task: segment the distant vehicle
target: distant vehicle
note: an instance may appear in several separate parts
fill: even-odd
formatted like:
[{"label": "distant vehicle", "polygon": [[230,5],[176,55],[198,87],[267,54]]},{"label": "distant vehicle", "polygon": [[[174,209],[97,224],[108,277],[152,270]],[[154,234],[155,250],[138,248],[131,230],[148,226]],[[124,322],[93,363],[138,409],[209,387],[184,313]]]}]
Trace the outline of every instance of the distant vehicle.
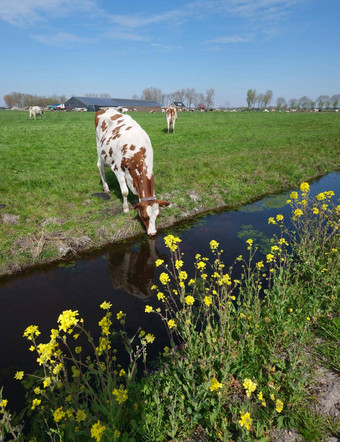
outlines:
[{"label": "distant vehicle", "polygon": [[48,105],[47,108],[49,110],[57,110],[66,111],[70,111],[73,109],[69,106],[66,106],[66,108],[64,104],[55,104],[51,105]]}]

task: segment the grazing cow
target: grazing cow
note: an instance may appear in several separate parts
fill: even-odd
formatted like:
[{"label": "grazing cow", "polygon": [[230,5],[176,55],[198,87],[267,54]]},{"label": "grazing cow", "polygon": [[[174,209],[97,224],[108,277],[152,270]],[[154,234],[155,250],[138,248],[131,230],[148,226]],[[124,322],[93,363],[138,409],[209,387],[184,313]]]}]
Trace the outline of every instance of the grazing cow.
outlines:
[{"label": "grazing cow", "polygon": [[122,113],[126,113],[130,110],[127,108],[122,108],[121,111]]},{"label": "grazing cow", "polygon": [[38,106],[30,106],[29,109],[29,118],[34,117],[34,119],[38,116],[42,117],[43,113],[43,110]]},{"label": "grazing cow", "polygon": [[175,130],[175,124],[177,117],[177,111],[175,107],[171,106],[169,106],[166,110],[165,114],[167,123],[168,131],[169,134],[170,130],[171,125],[173,133]]},{"label": "grazing cow", "polygon": [[123,212],[127,214],[129,210],[127,198],[129,189],[133,194],[138,195],[139,201],[133,208],[139,211],[139,215],[146,228],[147,233],[150,237],[156,234],[156,219],[159,213],[159,207],[165,207],[171,203],[165,201],[159,200],[154,196],[153,150],[149,137],[139,124],[128,115],[124,115],[113,108],[107,108],[96,112],[95,119],[98,160],[97,164],[103,185],[104,192],[109,192],[109,188],[105,176],[105,164],[108,165],[115,174],[118,180],[123,198]]}]

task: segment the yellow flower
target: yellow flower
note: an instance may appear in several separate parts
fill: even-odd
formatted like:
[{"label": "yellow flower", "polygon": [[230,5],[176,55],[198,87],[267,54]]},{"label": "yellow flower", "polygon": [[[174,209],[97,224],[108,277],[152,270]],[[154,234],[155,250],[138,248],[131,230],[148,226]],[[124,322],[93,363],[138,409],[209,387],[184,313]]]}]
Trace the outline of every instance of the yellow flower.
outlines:
[{"label": "yellow flower", "polygon": [[164,238],[165,245],[172,251],[174,251],[178,248],[177,244],[182,241],[180,239],[180,238],[172,236],[174,235],[169,235]]},{"label": "yellow flower", "polygon": [[214,376],[211,381],[211,383],[209,389],[210,391],[214,391],[223,387],[222,383],[218,382],[216,378]]},{"label": "yellow flower", "polygon": [[223,285],[224,284],[229,285],[233,284],[232,283],[230,276],[228,274],[224,274],[226,275],[223,275],[221,279],[218,282],[219,285]]},{"label": "yellow flower", "polygon": [[300,184],[300,190],[305,193],[309,192],[310,188],[309,184],[306,182],[304,182]]},{"label": "yellow flower", "polygon": [[36,395],[41,394],[42,390],[41,391],[40,387],[35,387],[37,388],[33,388],[35,389],[33,390]]},{"label": "yellow flower", "polygon": [[276,222],[275,219],[273,218],[275,217],[269,217],[268,220],[268,224],[274,224],[275,226]]},{"label": "yellow flower", "polygon": [[184,271],[180,271],[178,276],[180,281],[186,280],[188,276],[187,274],[188,273]]},{"label": "yellow flower", "polygon": [[325,199],[326,199],[326,197],[325,193],[319,193],[316,197],[317,200],[321,201]]},{"label": "yellow flower", "polygon": [[66,310],[60,314],[58,319],[58,323],[60,323],[59,328],[59,330],[63,330],[62,331],[71,333],[72,331],[72,327],[76,325],[79,321],[78,317],[77,319],[78,314],[78,310],[74,311],[70,310]]},{"label": "yellow flower", "polygon": [[120,431],[116,429],[114,432],[113,437],[114,435],[114,439],[118,439],[120,437],[121,433]]},{"label": "yellow flower", "polygon": [[18,380],[22,380],[24,376],[24,371],[17,371],[14,377],[14,379]]},{"label": "yellow flower", "polygon": [[276,217],[276,219],[278,222],[283,221],[284,217],[282,214],[278,214]]},{"label": "yellow flower", "polygon": [[211,240],[210,243],[210,247],[212,251],[216,250],[218,248],[219,244],[217,241],[213,240]]},{"label": "yellow flower", "polygon": [[146,305],[145,310],[146,313],[150,313],[153,312],[153,307],[149,305]]},{"label": "yellow flower", "polygon": [[204,270],[206,266],[206,263],[202,262],[204,261],[199,261],[196,266],[198,270]]},{"label": "yellow flower", "polygon": [[165,297],[164,293],[160,292],[157,294],[158,301],[159,300],[164,300],[165,298]]},{"label": "yellow flower", "polygon": [[194,301],[195,301],[193,297],[194,296],[189,295],[185,297],[185,303],[188,305],[193,305]]},{"label": "yellow flower", "polygon": [[266,406],[266,402],[263,398],[263,393],[260,391],[257,396],[258,398],[261,402],[264,407]]},{"label": "yellow flower", "polygon": [[212,303],[212,298],[209,296],[205,296],[204,300],[204,304],[209,307]]},{"label": "yellow flower", "polygon": [[245,242],[251,247],[253,243],[253,239],[249,239]]},{"label": "yellow flower", "polygon": [[121,369],[119,373],[120,378],[121,377],[126,375],[126,373],[124,369]]},{"label": "yellow flower", "polygon": [[116,401],[120,404],[126,401],[128,398],[127,390],[122,388],[116,389],[118,388],[114,389],[112,394],[115,396],[116,396]]},{"label": "yellow flower", "polygon": [[254,392],[256,390],[257,386],[258,385],[251,380],[252,379],[246,378],[243,383],[244,389],[245,387],[247,397],[250,397],[252,392]]},{"label": "yellow flower", "polygon": [[91,438],[93,438],[97,441],[95,442],[100,442],[102,436],[106,428],[103,424],[102,426],[99,419],[97,422],[98,423],[93,424],[91,428]]},{"label": "yellow flower", "polygon": [[297,209],[293,212],[295,217],[299,217],[303,215],[303,211],[301,209]]},{"label": "yellow flower", "polygon": [[155,336],[152,334],[148,333],[145,337],[145,340],[149,343],[153,343],[155,339]]},{"label": "yellow flower", "polygon": [[175,265],[176,269],[180,269],[183,265],[184,264],[182,260],[176,260]]},{"label": "yellow flower", "polygon": [[164,263],[164,260],[160,259],[157,259],[155,262],[156,267],[158,267]]},{"label": "yellow flower", "polygon": [[276,401],[276,405],[275,408],[277,412],[278,410],[279,414],[282,410],[283,408],[283,402],[281,400],[277,399]]},{"label": "yellow flower", "polygon": [[102,330],[102,333],[107,336],[110,334],[110,326],[112,325],[112,321],[110,320],[108,316],[104,316],[99,323],[98,323]]},{"label": "yellow flower", "polygon": [[39,330],[38,331],[38,326],[32,325],[28,327],[27,327],[24,332],[23,336],[30,340],[33,340],[34,336],[37,336],[41,334]]},{"label": "yellow flower", "polygon": [[34,400],[33,398],[32,405],[31,409],[33,410],[38,406],[40,405],[41,401],[40,399],[35,398]]},{"label": "yellow flower", "polygon": [[113,305],[109,302],[104,301],[100,306],[100,308],[104,309],[105,310],[109,310],[112,306]]},{"label": "yellow flower", "polygon": [[312,211],[313,211],[313,214],[318,214],[319,213],[319,209],[316,207],[314,207]]},{"label": "yellow flower", "polygon": [[162,284],[165,285],[170,282],[170,280],[169,275],[163,272],[160,276],[159,279]]},{"label": "yellow flower", "polygon": [[51,377],[46,377],[43,382],[43,387],[45,388],[49,386],[50,384],[51,386],[52,379],[51,381]]},{"label": "yellow flower", "polygon": [[175,328],[176,326],[176,324],[174,320],[172,319],[171,318],[168,322],[168,325],[170,329]]},{"label": "yellow flower", "polygon": [[297,199],[298,197],[298,193],[295,191],[293,191],[290,195],[290,199]]},{"label": "yellow flower", "polygon": [[83,347],[79,346],[75,348],[75,353],[79,354],[80,352],[81,354],[82,349],[82,348]]},{"label": "yellow flower", "polygon": [[260,261],[256,263],[256,268],[259,270],[264,267],[263,261]]},{"label": "yellow flower", "polygon": [[118,320],[120,320],[124,318],[126,316],[125,313],[124,314],[121,310],[116,316]]},{"label": "yellow flower", "polygon": [[266,257],[267,263],[272,262],[274,260],[275,256],[272,254],[267,254]]},{"label": "yellow flower", "polygon": [[2,399],[0,402],[0,407],[5,408],[7,406],[8,402],[8,400],[6,399]]},{"label": "yellow flower", "polygon": [[245,427],[248,431],[249,430],[251,425],[252,425],[252,420],[250,416],[250,413],[248,412],[245,413],[241,412],[241,419],[239,421],[239,425],[240,423],[241,427]]}]

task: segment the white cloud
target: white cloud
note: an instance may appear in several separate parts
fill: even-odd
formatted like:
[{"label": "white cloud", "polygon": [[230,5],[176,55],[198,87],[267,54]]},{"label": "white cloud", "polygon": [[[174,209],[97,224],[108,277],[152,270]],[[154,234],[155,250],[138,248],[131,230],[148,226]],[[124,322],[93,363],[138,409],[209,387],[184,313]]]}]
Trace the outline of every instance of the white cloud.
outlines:
[{"label": "white cloud", "polygon": [[65,46],[66,44],[77,43],[92,43],[96,40],[87,38],[83,38],[73,34],[65,32],[59,32],[49,35],[45,34],[37,35],[33,35],[32,38],[38,42],[54,46]]},{"label": "white cloud", "polygon": [[33,25],[38,22],[49,20],[52,17],[62,17],[76,11],[85,11],[90,9],[93,4],[93,0],[85,0],[81,1],[75,0],[0,0],[0,19],[14,25],[22,27],[28,27]]},{"label": "white cloud", "polygon": [[248,36],[244,36],[234,35],[235,36],[230,36],[220,37],[210,40],[206,41],[206,43],[218,43],[222,44],[237,43],[244,43],[249,42],[253,40],[253,37],[249,35]]}]

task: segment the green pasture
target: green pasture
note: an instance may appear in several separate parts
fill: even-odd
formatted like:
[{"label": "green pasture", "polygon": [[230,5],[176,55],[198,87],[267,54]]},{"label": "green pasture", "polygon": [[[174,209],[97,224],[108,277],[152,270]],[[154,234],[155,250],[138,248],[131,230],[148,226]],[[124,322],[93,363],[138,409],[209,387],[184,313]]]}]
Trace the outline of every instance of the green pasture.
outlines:
[{"label": "green pasture", "polygon": [[[179,220],[203,211],[223,206],[235,207],[252,201],[268,193],[274,193],[294,187],[300,183],[338,169],[340,162],[340,114],[238,112],[240,113],[180,113],[176,125],[176,133],[167,134],[164,114],[131,113],[150,136],[154,150],[155,189],[157,197],[170,201],[172,205],[162,211],[158,223],[159,228],[168,226]],[[80,249],[95,247],[129,236],[145,234],[133,208],[127,216],[122,213],[122,201],[119,187],[112,172],[107,170],[108,183],[111,189],[111,200],[105,201],[90,195],[102,191],[99,174],[96,164],[97,159],[94,126],[94,113],[46,112],[42,119],[29,120],[27,112],[2,110],[0,114],[1,127],[0,138],[0,204],[6,204],[0,211],[0,275],[19,270],[29,265],[59,258]],[[137,200],[131,195],[129,202],[133,204]]]}]

